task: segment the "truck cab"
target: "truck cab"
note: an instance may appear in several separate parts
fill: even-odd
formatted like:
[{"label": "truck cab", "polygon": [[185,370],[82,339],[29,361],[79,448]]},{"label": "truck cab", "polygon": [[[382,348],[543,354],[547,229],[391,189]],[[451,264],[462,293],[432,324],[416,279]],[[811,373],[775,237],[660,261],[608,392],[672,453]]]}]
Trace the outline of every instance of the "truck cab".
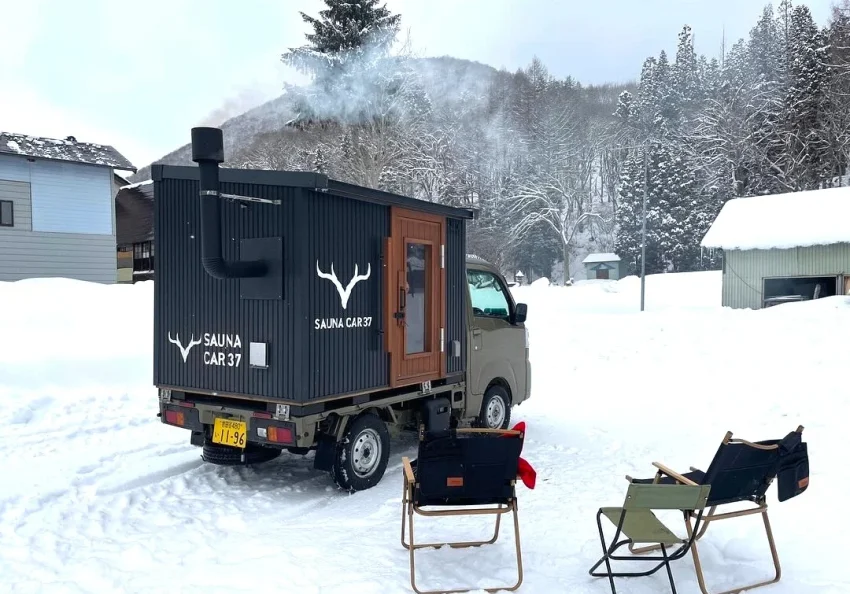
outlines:
[{"label": "truck cab", "polygon": [[477,426],[488,428],[508,428],[511,407],[520,404],[530,397],[531,379],[528,332],[525,324],[527,305],[515,301],[504,278],[493,265],[476,256],[467,256],[466,269],[468,292],[467,322],[469,347],[466,384],[466,416],[477,416],[474,421]]}]

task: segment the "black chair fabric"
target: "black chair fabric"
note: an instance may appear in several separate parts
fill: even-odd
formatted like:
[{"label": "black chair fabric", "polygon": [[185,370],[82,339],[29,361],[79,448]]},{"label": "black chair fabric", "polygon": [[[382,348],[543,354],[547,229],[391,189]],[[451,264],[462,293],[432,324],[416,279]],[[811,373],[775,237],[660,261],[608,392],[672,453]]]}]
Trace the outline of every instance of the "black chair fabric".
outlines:
[{"label": "black chair fabric", "polygon": [[417,459],[412,463],[418,487],[414,491],[414,503],[419,506],[452,505],[486,505],[502,503],[507,504],[513,496],[512,481],[516,481],[523,440],[516,436],[502,436],[495,434],[445,432],[428,432],[420,443]]},{"label": "black chair fabric", "polygon": [[[781,447],[765,450],[735,442],[720,445],[706,472],[694,471],[681,475],[700,485],[712,485],[707,503],[708,507],[743,501],[759,502],[763,499],[772,481],[779,475],[779,499],[783,501],[805,490],[808,474],[808,461],[805,444],[798,432],[791,432],[781,440],[766,440],[754,443],[758,445],[777,445]],[[657,482],[668,484],[675,483],[675,479],[665,476]],[[637,483],[652,483],[654,478],[633,480]]]}]

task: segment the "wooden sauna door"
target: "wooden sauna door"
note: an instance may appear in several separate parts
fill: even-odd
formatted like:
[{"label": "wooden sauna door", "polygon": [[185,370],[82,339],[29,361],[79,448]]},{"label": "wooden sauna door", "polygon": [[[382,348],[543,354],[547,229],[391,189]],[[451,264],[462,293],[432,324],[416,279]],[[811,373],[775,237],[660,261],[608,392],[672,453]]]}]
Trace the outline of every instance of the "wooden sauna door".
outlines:
[{"label": "wooden sauna door", "polygon": [[387,273],[387,349],[390,355],[390,384],[394,387],[442,378],[445,374],[444,336],[445,320],[445,282],[444,253],[446,224],[443,217],[393,207],[391,217],[391,235],[388,242]]}]

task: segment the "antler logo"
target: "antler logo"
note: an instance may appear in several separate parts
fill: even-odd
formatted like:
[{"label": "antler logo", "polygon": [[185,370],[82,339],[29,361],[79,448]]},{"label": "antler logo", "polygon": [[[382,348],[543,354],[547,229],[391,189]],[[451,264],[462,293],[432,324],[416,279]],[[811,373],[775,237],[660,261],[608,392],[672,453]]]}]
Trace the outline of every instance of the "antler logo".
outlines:
[{"label": "antler logo", "polygon": [[194,335],[192,334],[188,345],[184,347],[181,342],[179,338],[179,332],[176,336],[178,337],[175,339],[171,338],[170,332],[169,330],[168,336],[168,340],[179,348],[185,364],[187,360],[188,355],[191,349],[202,342],[202,339],[194,340]]},{"label": "antler logo", "polygon": [[336,275],[333,268],[333,262],[331,265],[331,274],[323,273],[319,267],[319,263],[317,259],[316,267],[317,273],[319,277],[328,280],[332,282],[336,288],[341,300],[341,307],[345,310],[352,291],[354,287],[357,283],[370,277],[372,265],[368,264],[367,274],[363,275],[358,274],[358,265],[355,263],[354,275],[345,288],[341,284]]}]

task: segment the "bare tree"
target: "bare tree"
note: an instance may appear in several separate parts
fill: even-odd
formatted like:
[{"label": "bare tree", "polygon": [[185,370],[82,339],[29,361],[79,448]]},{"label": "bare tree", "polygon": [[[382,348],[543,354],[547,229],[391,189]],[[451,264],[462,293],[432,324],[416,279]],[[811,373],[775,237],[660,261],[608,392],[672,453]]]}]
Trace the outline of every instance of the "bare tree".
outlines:
[{"label": "bare tree", "polygon": [[539,178],[527,181],[520,186],[519,191],[512,196],[509,216],[517,216],[517,221],[512,227],[512,235],[516,238],[541,222],[549,226],[559,237],[563,251],[564,273],[564,283],[568,281],[573,242],[577,232],[582,224],[593,219],[603,219],[602,214],[594,210],[589,193],[576,187],[577,175],[566,172],[555,174],[544,174]]}]

